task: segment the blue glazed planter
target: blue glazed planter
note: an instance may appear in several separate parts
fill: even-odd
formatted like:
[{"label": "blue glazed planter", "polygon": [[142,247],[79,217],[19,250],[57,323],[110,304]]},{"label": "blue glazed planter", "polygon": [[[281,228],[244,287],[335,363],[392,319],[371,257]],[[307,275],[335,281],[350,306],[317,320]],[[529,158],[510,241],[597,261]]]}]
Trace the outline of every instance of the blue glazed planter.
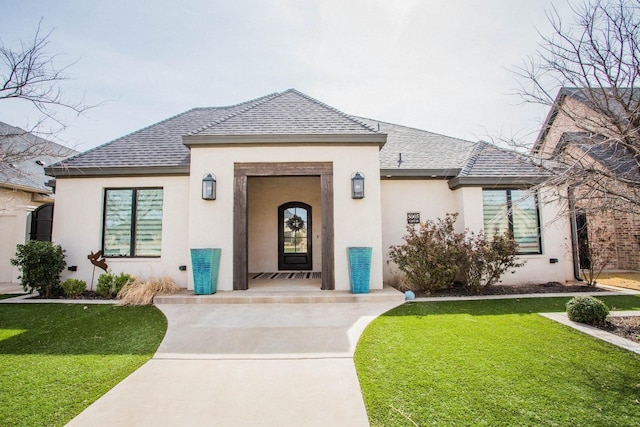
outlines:
[{"label": "blue glazed planter", "polygon": [[370,273],[372,249],[371,247],[349,247],[348,252],[350,276],[351,290],[353,294],[364,293],[369,293],[370,285]]},{"label": "blue glazed planter", "polygon": [[192,268],[194,283],[194,294],[199,295],[203,295],[214,294],[217,290],[218,272],[221,253],[221,248],[208,248],[206,249],[190,249],[191,254]]}]

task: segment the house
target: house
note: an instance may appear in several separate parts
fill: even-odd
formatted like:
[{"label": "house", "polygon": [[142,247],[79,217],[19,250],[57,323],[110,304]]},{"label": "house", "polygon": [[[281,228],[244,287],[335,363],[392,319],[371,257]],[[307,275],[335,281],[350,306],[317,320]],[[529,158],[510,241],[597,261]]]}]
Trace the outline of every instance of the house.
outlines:
[{"label": "house", "polygon": [[513,231],[527,264],[514,275],[505,276],[505,283],[573,280],[569,221],[555,221],[557,206],[544,203],[544,192],[533,194],[526,190],[544,178],[538,169],[520,160],[516,154],[483,142],[474,143],[394,124],[345,114],[292,88],[228,107],[195,108],[48,167],[47,173],[56,178],[56,218],[54,240],[66,250],[68,263],[78,269],[66,275],[90,281],[93,268],[86,258],[89,253],[102,250],[112,271],[144,276],[170,275],[180,286],[193,290],[190,257],[191,248],[221,248],[218,290],[243,290],[251,287],[253,278],[264,272],[309,272],[321,277],[322,290],[349,290],[348,247],[372,247],[370,289],[379,289],[398,272],[388,257],[389,246],[401,243],[408,224],[458,212],[457,228]]},{"label": "house", "polygon": [[636,156],[620,142],[621,129],[635,125],[629,121],[630,114],[636,114],[640,102],[634,91],[622,88],[612,89],[562,88],[557,96],[533,147],[533,153],[544,159],[562,159],[563,164],[581,172],[575,178],[567,182],[571,187],[571,200],[568,200],[576,235],[574,251],[578,254],[580,266],[585,269],[590,269],[596,255],[603,266],[609,269],[640,270],[640,217],[633,203],[628,203],[628,199],[640,200],[637,189],[640,184],[640,173]]},{"label": "house", "polygon": [[18,269],[10,264],[10,259],[14,257],[17,244],[23,244],[28,240],[51,240],[53,212],[53,190],[46,183],[51,179],[45,175],[44,167],[78,152],[39,137],[22,129],[0,122],[0,237],[0,283],[18,282]]}]

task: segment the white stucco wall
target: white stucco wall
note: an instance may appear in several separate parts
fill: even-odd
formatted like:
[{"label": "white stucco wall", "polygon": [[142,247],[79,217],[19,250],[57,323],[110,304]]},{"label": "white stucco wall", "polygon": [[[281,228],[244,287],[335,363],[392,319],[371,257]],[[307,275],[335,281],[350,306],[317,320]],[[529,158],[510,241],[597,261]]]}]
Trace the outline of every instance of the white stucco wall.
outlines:
[{"label": "white stucco wall", "polygon": [[[325,145],[321,146],[261,146],[191,147],[191,169],[189,203],[189,248],[217,247],[222,249],[218,286],[219,290],[231,290],[233,286],[233,240],[234,164],[251,162],[333,162],[334,204],[335,286],[338,291],[350,289],[347,255],[347,246],[369,246],[373,248],[370,287],[375,290],[382,287],[381,211],[379,169],[379,151],[377,146],[350,146]],[[201,199],[201,180],[208,172],[217,175],[217,201],[205,201]],[[351,175],[357,170],[366,176],[366,198],[359,200],[351,199]],[[189,288],[194,287],[190,278]]]},{"label": "white stucco wall", "polygon": [[312,232],[309,236],[312,243],[313,271],[318,272],[322,270],[322,244],[321,199],[320,178],[312,176],[306,177],[253,177],[248,179],[248,216],[249,228],[248,232],[249,244],[249,255],[248,260],[250,273],[278,271],[278,207],[285,203],[293,201],[306,203],[312,207]]},{"label": "white stucco wall", "polygon": [[[397,268],[388,258],[389,246],[403,243],[402,237],[406,230],[406,212],[421,212],[421,220],[441,218],[447,213],[459,212],[456,228],[458,232],[468,229],[478,231],[483,229],[482,187],[463,187],[453,191],[449,189],[446,181],[432,180],[383,180],[381,185],[382,189],[383,217],[383,249],[385,257],[384,279],[389,282],[398,272]],[[571,232],[568,218],[558,218],[559,207],[555,204],[546,202],[546,198],[540,194],[540,211],[542,254],[521,256],[527,263],[513,274],[503,275],[502,284],[543,283],[551,281],[564,282],[574,280],[573,271],[573,260],[571,252]],[[550,258],[557,258],[559,263],[551,264]]]},{"label": "white stucco wall", "polygon": [[28,238],[29,216],[32,211],[42,204],[41,202],[33,202],[31,193],[19,190],[0,188],[0,283],[19,283],[19,273],[18,269],[10,264],[10,259],[15,256],[16,248],[16,244],[24,244]]},{"label": "white stucco wall", "polygon": [[[97,252],[101,247],[104,194],[104,188],[163,187],[163,209],[161,258],[107,258],[108,267],[115,273],[123,272],[146,279],[153,277],[170,276],[179,286],[186,287],[189,271],[184,272],[177,269],[181,265],[189,265],[189,256],[187,244],[188,188],[189,181],[187,176],[161,176],[157,177],[89,178],[57,178],[56,203],[54,209],[54,219],[53,239],[56,244],[60,244],[66,252],[68,266],[77,266],[77,272],[65,271],[62,279],[70,277],[85,280],[90,287],[94,267],[87,258],[90,252]],[[98,276],[102,271],[96,267],[94,287]]]}]

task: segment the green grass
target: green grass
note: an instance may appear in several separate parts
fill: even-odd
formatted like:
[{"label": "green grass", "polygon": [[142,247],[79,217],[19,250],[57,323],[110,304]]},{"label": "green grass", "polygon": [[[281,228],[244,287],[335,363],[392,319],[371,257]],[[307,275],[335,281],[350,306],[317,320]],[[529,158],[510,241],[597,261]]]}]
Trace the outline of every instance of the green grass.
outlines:
[{"label": "green grass", "polygon": [[0,426],[47,426],[64,425],[90,404],[151,358],[163,338],[167,324],[164,315],[154,307],[121,307],[109,305],[47,304],[1,304],[0,309]]},{"label": "green grass", "polygon": [[[370,422],[373,427],[386,426],[637,426],[640,419],[640,355],[616,347],[539,316],[538,312],[565,311],[565,304],[569,298],[537,298],[527,299],[414,303],[405,304],[376,319],[365,331],[356,350],[355,361]],[[611,308],[628,310],[640,310],[640,298],[633,296],[601,297]]]}]

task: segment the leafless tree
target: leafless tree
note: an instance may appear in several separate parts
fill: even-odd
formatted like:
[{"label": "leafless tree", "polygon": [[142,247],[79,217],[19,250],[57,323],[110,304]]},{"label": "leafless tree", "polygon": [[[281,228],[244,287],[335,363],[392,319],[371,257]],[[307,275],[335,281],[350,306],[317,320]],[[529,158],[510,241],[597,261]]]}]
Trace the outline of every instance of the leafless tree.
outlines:
[{"label": "leafless tree", "polygon": [[0,101],[16,100],[28,103],[35,109],[36,115],[35,122],[25,129],[0,123],[0,175],[10,176],[20,172],[19,163],[27,159],[35,159],[42,156],[58,158],[67,154],[61,146],[48,142],[67,126],[61,115],[62,112],[71,112],[78,116],[89,108],[83,100],[76,102],[70,101],[63,97],[60,84],[68,78],[65,73],[72,64],[57,68],[55,62],[56,56],[47,52],[50,42],[51,31],[43,33],[40,21],[33,37],[27,41],[21,41],[18,49],[5,45],[0,39]]},{"label": "leafless tree", "polygon": [[640,0],[588,0],[578,6],[571,5],[572,19],[568,22],[553,8],[547,15],[552,31],[551,35],[541,35],[542,41],[537,52],[515,70],[521,85],[518,91],[524,102],[547,105],[551,112],[533,148],[529,146],[529,159],[547,169],[550,178],[542,185],[548,188],[557,188],[555,198],[563,201],[566,208],[571,210],[572,204],[567,202],[569,193],[579,201],[582,211],[614,210],[640,213]]}]

